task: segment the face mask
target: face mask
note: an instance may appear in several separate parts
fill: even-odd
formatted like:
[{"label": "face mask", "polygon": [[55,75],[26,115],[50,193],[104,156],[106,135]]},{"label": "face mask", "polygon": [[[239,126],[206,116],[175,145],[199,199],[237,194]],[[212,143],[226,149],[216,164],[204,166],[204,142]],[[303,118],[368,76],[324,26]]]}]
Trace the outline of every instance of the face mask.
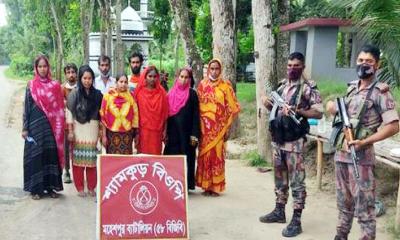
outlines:
[{"label": "face mask", "polygon": [[357,74],[360,79],[367,79],[374,75],[375,73],[375,68],[374,70],[373,66],[366,64],[358,64],[356,68]]},{"label": "face mask", "polygon": [[140,71],[141,67],[135,67],[133,68],[131,67],[132,74],[136,75],[140,73]]},{"label": "face mask", "polygon": [[289,80],[296,80],[300,79],[301,76],[303,71],[303,68],[290,68],[288,69],[287,70],[287,75]]}]

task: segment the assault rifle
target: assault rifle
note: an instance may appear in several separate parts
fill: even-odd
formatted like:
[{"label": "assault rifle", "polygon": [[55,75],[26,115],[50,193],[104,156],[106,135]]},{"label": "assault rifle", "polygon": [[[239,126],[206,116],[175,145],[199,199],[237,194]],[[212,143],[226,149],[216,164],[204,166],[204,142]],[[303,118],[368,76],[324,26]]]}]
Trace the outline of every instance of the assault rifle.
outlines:
[{"label": "assault rifle", "polygon": [[271,96],[273,101],[274,107],[274,108],[277,107],[283,108],[286,107],[289,109],[289,116],[296,124],[300,126],[302,119],[302,117],[297,118],[296,115],[296,114],[290,107],[281,97],[276,91],[272,91]]},{"label": "assault rifle", "polygon": [[[341,97],[336,99],[336,107],[343,125],[343,131],[347,142],[355,140],[354,139],[353,131],[353,127],[350,122],[343,97]],[[356,178],[359,178],[358,163],[358,159],[354,145],[349,145],[350,149],[352,161],[355,171]]]}]

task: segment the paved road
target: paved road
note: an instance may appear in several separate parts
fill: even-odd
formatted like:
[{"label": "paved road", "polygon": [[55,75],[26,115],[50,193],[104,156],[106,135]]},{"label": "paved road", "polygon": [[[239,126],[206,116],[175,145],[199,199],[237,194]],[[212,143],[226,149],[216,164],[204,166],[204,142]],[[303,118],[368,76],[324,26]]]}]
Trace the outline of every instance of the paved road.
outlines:
[{"label": "paved road", "polygon": [[[21,121],[21,101],[24,85],[7,81],[3,75],[4,67],[0,67],[0,117],[0,151],[0,240],[90,240],[95,239],[96,204],[93,198],[78,198],[73,185],[64,185],[65,189],[60,199],[53,199],[45,198],[38,201],[31,200],[28,194],[22,192],[22,160],[23,144],[18,127],[8,128],[10,116],[6,116],[10,111],[16,121]],[[227,160],[227,192],[219,198],[207,198],[202,196],[199,190],[189,196],[189,207],[190,235],[192,240],[256,240],[269,239],[273,240],[286,239],[281,236],[281,232],[285,225],[279,224],[263,224],[258,222],[259,215],[271,210],[274,205],[273,178],[271,173],[258,173],[254,168],[246,167],[238,160]],[[325,192],[316,192],[313,182],[307,181],[308,189],[307,208],[303,215],[303,234],[294,239],[301,240],[327,240],[334,238],[337,212],[334,196]],[[386,233],[382,230],[387,220],[380,218],[379,225],[378,240],[390,239]],[[352,236],[348,239],[357,239],[359,228],[355,222]],[[289,220],[292,213],[288,205],[287,214]],[[11,99],[16,99],[17,104],[11,104]],[[16,98],[12,97],[15,92]]]}]

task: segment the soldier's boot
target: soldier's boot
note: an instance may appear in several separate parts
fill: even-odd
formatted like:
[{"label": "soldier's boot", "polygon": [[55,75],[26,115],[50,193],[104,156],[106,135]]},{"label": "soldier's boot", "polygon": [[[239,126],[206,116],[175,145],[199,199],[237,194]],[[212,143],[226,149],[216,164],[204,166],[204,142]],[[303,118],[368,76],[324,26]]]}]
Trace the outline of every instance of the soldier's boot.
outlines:
[{"label": "soldier's boot", "polygon": [[276,206],[274,210],[270,213],[260,217],[259,220],[260,222],[267,223],[286,223],[285,210],[285,204],[277,203],[276,202]]},{"label": "soldier's boot", "polygon": [[288,226],[284,229],[283,228],[282,235],[285,237],[294,237],[302,233],[301,221],[301,217],[302,209],[295,209],[293,215],[292,219]]}]

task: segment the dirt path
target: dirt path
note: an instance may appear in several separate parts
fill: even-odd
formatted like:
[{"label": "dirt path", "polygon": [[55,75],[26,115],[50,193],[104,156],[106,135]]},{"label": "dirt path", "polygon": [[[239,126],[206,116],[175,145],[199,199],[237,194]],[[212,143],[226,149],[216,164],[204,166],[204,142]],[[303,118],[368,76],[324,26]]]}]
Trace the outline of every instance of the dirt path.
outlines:
[{"label": "dirt path", "polygon": [[[0,240],[43,240],[90,240],[95,239],[95,227],[96,205],[93,198],[78,198],[72,184],[64,185],[65,189],[62,193],[62,197],[58,199],[45,198],[39,201],[33,201],[27,194],[22,191],[22,160],[23,142],[20,137],[21,101],[23,94],[24,86],[7,81],[3,75],[4,67],[0,67],[0,116],[4,116],[0,123],[0,153],[0,215],[2,219],[0,226]],[[263,224],[258,221],[259,216],[272,209],[274,205],[273,178],[272,173],[258,173],[255,168],[247,167],[239,160],[228,160],[226,164],[227,182],[227,191],[220,198],[207,198],[202,196],[200,189],[189,195],[189,213],[190,235],[192,240],[254,240],[269,239],[273,240],[286,239],[281,236],[281,232],[285,225],[281,224]],[[317,192],[312,181],[307,181],[307,189],[308,195],[306,208],[303,219],[303,234],[294,239],[305,240],[328,240],[334,238],[337,213],[334,195],[323,192]],[[387,218],[378,218],[378,240],[386,240],[391,239],[384,229]],[[349,239],[356,239],[359,234],[359,228],[355,222],[353,232]],[[230,142],[229,149],[237,150],[238,146]],[[286,212],[289,218],[292,213],[289,204]],[[8,117],[9,112],[14,116]],[[9,108],[11,102],[15,102]],[[16,93],[15,97],[11,96]]]}]

